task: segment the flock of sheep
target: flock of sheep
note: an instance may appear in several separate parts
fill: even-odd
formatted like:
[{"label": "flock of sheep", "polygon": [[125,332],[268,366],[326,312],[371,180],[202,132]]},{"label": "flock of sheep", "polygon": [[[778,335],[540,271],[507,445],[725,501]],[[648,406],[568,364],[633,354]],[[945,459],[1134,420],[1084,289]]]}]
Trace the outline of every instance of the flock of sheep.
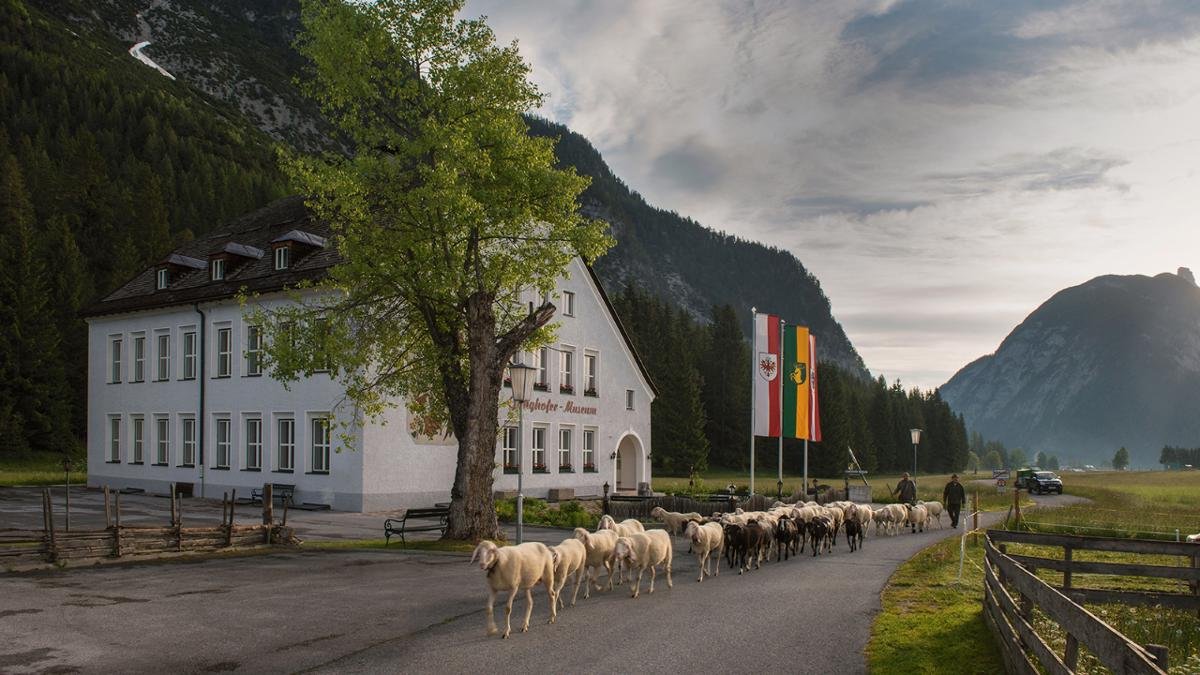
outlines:
[{"label": "flock of sheep", "polygon": [[478,561],[490,588],[486,606],[488,635],[499,633],[492,614],[497,593],[507,592],[504,639],[510,635],[513,602],[518,592],[524,590],[527,602],[522,632],[527,632],[533,604],[532,588],[542,583],[550,600],[550,623],[556,622],[558,609],[566,605],[561,595],[569,579],[574,579],[571,606],[575,605],[582,584],[586,600],[592,590],[612,589],[615,575],[619,584],[632,580],[631,598],[639,597],[644,572],[650,570],[649,593],[653,593],[658,567],[664,568],[668,588],[672,588],[672,535],[684,534],[699,565],[698,582],[719,574],[721,557],[740,573],[759,568],[764,560],[786,560],[810,547],[813,556],[832,551],[840,531],[852,552],[861,548],[868,528],[874,523],[876,531],[894,535],[907,526],[919,532],[934,521],[941,527],[942,504],[935,502],[919,502],[915,505],[891,504],[876,509],[846,501],[820,505],[814,502],[793,505],[777,502],[767,511],[716,513],[706,518],[697,513],[677,513],[655,507],[650,515],[664,524],[666,528],[646,530],[641,522],[633,518],[618,522],[608,515],[602,517],[595,533],[581,527],[555,547],[536,542],[504,547],[485,540],[476,547],[470,562]]}]

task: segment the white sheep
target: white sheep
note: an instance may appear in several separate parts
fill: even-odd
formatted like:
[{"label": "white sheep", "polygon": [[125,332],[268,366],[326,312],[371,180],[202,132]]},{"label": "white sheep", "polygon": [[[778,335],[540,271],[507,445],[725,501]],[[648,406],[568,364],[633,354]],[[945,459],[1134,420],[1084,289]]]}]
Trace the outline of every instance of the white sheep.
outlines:
[{"label": "white sheep", "polygon": [[574,531],[575,538],[584,544],[586,555],[585,567],[588,573],[588,583],[585,589],[585,599],[590,598],[590,591],[593,585],[598,592],[602,587],[597,580],[600,567],[607,572],[607,586],[610,591],[613,585],[614,561],[613,555],[617,538],[616,532],[609,530],[603,530],[592,533],[581,527],[577,527]]},{"label": "white sheep", "polygon": [[[719,523],[707,523],[702,525],[694,521],[689,521],[685,533],[691,542],[692,550],[695,552],[700,570],[698,582],[702,582],[706,572],[711,576],[719,576],[720,560],[724,550],[724,529]],[[711,555],[715,551],[716,553],[715,563],[716,573],[707,572],[706,568]]]},{"label": "white sheep", "polygon": [[631,571],[636,568],[638,572],[631,598],[637,598],[640,594],[640,583],[646,567],[651,570],[651,578],[648,593],[653,593],[657,565],[664,565],[667,578],[668,588],[672,588],[671,566],[673,551],[670,535],[664,530],[656,529],[636,534],[625,537],[618,537],[614,554],[619,562],[628,564]]},{"label": "white sheep", "polygon": [[868,528],[874,520],[874,513],[867,505],[857,505],[854,511],[854,517],[861,525],[864,538]]},{"label": "white sheep", "polygon": [[570,575],[574,574],[575,582],[571,606],[575,606],[579,589],[584,577],[584,569],[587,558],[586,546],[576,538],[569,538],[563,540],[559,545],[550,547],[555,566],[554,572],[557,583],[555,595],[561,607],[565,607],[565,603],[562,597],[562,591]]},{"label": "white sheep", "polygon": [[1198,534],[1187,535],[1186,540],[1187,543],[1200,543],[1200,533],[1196,533]]},{"label": "white sheep", "polygon": [[553,556],[549,548],[539,542],[529,542],[514,546],[499,547],[493,542],[485,540],[480,542],[475,549],[471,559],[472,564],[478,557],[480,569],[486,571],[489,588],[489,594],[485,609],[487,614],[487,635],[494,635],[498,632],[493,615],[494,600],[498,591],[509,591],[505,611],[506,628],[502,638],[507,638],[511,631],[511,616],[513,602],[518,590],[524,590],[527,598],[527,607],[521,632],[527,632],[533,605],[532,588],[540,582],[545,586],[550,602],[550,624],[556,620],[557,614]]},{"label": "white sheep", "polygon": [[666,524],[666,528],[672,535],[681,534],[689,521],[703,522],[703,518],[700,514],[695,512],[683,513],[668,511],[660,506],[651,510],[650,516]]},{"label": "white sheep", "polygon": [[914,530],[923,532],[926,524],[929,518],[929,510],[923,505],[919,504],[908,507],[907,518],[908,522]]},{"label": "white sheep", "polygon": [[625,519],[619,523],[610,515],[605,514],[601,518],[597,526],[597,531],[604,530],[612,530],[616,532],[618,536],[626,536],[634,533],[646,531],[643,525],[639,520],[633,518]]},{"label": "white sheep", "polygon": [[944,510],[943,505],[937,501],[918,501],[918,504],[923,505],[928,511],[929,519],[937,522],[939,529],[943,527],[940,518]]}]

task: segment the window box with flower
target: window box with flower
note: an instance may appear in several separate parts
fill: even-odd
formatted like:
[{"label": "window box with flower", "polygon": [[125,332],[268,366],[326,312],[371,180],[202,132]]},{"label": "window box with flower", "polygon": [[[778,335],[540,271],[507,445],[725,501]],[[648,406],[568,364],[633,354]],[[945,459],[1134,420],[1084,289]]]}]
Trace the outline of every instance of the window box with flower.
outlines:
[{"label": "window box with flower", "polygon": [[593,463],[585,463],[583,466],[583,473],[597,473],[598,471],[596,465]]},{"label": "window box with flower", "polygon": [[598,392],[596,388],[591,388],[585,390],[583,394],[584,396],[593,397],[598,397]]},{"label": "window box with flower", "polygon": [[559,388],[560,393],[565,394],[574,394],[574,389],[573,385],[569,384],[562,384]]},{"label": "window box with flower", "polygon": [[569,464],[561,465],[557,468],[559,473],[574,473],[573,467]]},{"label": "window box with flower", "polygon": [[548,467],[544,464],[534,464],[532,469],[532,473],[543,473],[541,474],[549,473]]},{"label": "window box with flower", "polygon": [[535,382],[533,385],[534,390],[536,391],[549,392],[549,387],[548,383],[544,382]]},{"label": "window box with flower", "polygon": [[503,472],[506,474],[515,474],[519,473],[519,467],[512,465],[505,465],[503,468]]}]

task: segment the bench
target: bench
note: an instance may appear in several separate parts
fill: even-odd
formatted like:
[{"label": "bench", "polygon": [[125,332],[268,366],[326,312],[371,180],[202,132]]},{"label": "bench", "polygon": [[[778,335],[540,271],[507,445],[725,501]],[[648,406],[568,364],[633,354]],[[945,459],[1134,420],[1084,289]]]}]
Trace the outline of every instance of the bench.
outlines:
[{"label": "bench", "polygon": [[[396,535],[400,537],[402,546],[406,545],[405,534],[408,533],[422,531],[438,531],[444,536],[447,525],[447,519],[449,511],[448,506],[439,506],[431,508],[408,508],[400,519],[387,519],[384,524],[385,536],[385,546],[389,544],[391,536]],[[409,521],[426,521],[422,523],[413,523]]]},{"label": "bench", "polygon": [[[283,503],[289,505],[293,503],[293,497],[295,489],[295,484],[290,484],[272,483],[272,491],[273,499],[278,499]],[[263,488],[252,488],[250,502],[252,504],[261,504],[263,500]]]}]

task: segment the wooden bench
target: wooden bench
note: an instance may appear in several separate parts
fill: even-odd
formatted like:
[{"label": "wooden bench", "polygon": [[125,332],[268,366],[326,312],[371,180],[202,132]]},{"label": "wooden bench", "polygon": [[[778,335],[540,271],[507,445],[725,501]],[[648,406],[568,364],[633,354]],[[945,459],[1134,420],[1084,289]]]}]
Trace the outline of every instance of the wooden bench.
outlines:
[{"label": "wooden bench", "polygon": [[[406,545],[405,533],[424,531],[438,531],[444,536],[447,525],[447,521],[449,510],[448,506],[439,506],[431,508],[408,508],[400,519],[387,519],[384,524],[385,536],[385,547],[390,541],[390,537],[396,535],[400,537],[402,546]],[[411,523],[415,521],[426,521],[421,523]]]},{"label": "wooden bench", "polygon": [[[272,491],[273,499],[277,499],[286,504],[292,504],[295,488],[295,484],[290,484],[272,483]],[[255,504],[261,504],[263,500],[263,488],[252,488],[251,493],[250,503]]]}]

